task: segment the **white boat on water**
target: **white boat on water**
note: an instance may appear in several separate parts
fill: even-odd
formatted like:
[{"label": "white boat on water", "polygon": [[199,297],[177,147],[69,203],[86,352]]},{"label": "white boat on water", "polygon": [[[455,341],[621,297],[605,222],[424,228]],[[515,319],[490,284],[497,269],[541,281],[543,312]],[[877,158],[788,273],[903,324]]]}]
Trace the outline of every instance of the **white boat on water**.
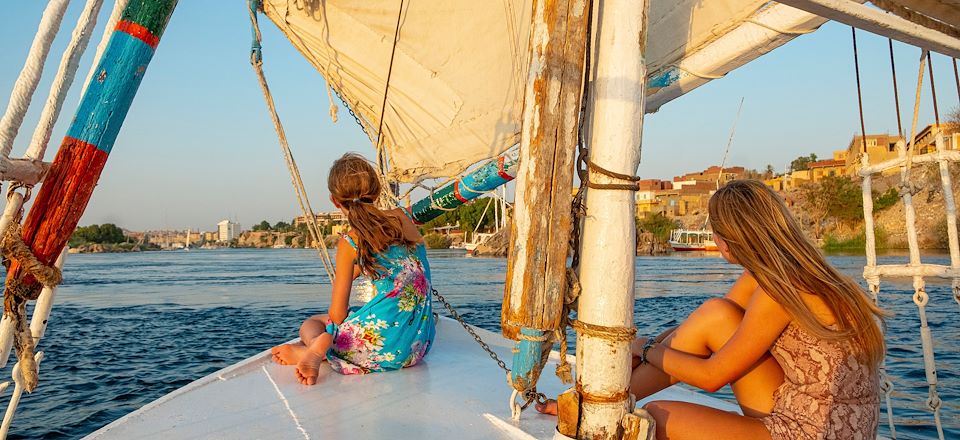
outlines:
[{"label": "white boat on water", "polygon": [[712,231],[702,229],[698,230],[682,229],[677,229],[672,231],[668,243],[674,251],[717,251],[717,246],[713,239],[713,235]]},{"label": "white boat on water", "polygon": [[[650,420],[637,412],[628,394],[628,341],[633,326],[634,282],[633,197],[643,115],[833,19],[953,56],[960,56],[954,2],[931,0],[891,0],[882,2],[892,15],[850,0],[679,0],[435,1],[337,0],[331,1],[265,0],[251,3],[254,23],[258,6],[318,70],[374,142],[383,178],[399,188],[433,178],[451,178],[451,182],[409,207],[416,220],[430,217],[517,178],[509,272],[505,294],[503,336],[470,328],[501,358],[511,358],[511,386],[525,397],[556,394],[568,387],[537,365],[555,330],[566,332],[566,262],[571,224],[584,240],[574,251],[580,291],[577,320],[616,336],[577,329],[576,419],[559,422],[580,438],[615,438],[629,425],[646,438]],[[435,347],[422,365],[391,373],[344,377],[326,370],[315,388],[296,385],[290,367],[273,365],[265,352],[190,384],[93,433],[89,438],[557,438],[556,419],[526,412],[521,418],[502,369],[457,324],[442,318]],[[2,177],[16,182],[0,224],[3,232],[19,220],[27,188],[44,181],[24,222],[23,239],[43,265],[62,265],[63,243],[79,221],[176,0],[119,1],[76,115],[56,161],[48,168],[41,163],[46,143],[32,144],[24,160],[8,160]],[[53,304],[55,281],[42,288],[15,260],[7,276],[39,296],[30,330],[26,330],[25,297],[15,297],[17,307],[4,315],[0,340],[4,363],[14,343],[18,353],[14,390],[1,432],[4,436],[23,392],[36,388],[40,353],[33,353]],[[956,229],[951,229],[952,268],[921,266],[918,252],[911,252],[911,266],[884,267],[869,255],[867,275],[873,292],[879,291],[879,277],[894,274],[960,279]],[[263,88],[305,218],[315,221],[262,71],[258,30],[251,58]],[[586,216],[571,208],[574,157],[581,121],[585,129],[583,157]],[[51,1],[28,65],[45,56],[67,2]],[[99,2],[91,2],[64,59],[64,71],[74,69]],[[733,408],[718,400],[672,388],[652,398],[691,399],[723,409]],[[36,87],[37,69],[25,69],[16,94]],[[11,105],[4,123],[23,119],[24,105]],[[931,340],[923,340],[927,365],[935,365]],[[50,101],[54,120],[63,101],[56,91]],[[928,369],[932,402],[937,402],[935,374]],[[330,256],[321,248],[319,255],[332,279]],[[871,253],[873,226],[866,228]],[[869,172],[863,181],[869,201]],[[503,154],[519,143],[518,153]],[[71,82],[59,73],[57,83]]]},{"label": "white boat on water", "polygon": [[[556,418],[527,412],[519,422],[514,422],[506,402],[504,373],[473,340],[455,320],[440,318],[434,347],[422,364],[394,372],[361,376],[342,376],[324,365],[316,386],[310,387],[297,384],[292,368],[273,364],[267,351],[200,379],[86,436],[90,440],[127,439],[300,439],[323,438],[366,439],[402,438],[407,439],[552,439],[555,432]],[[731,411],[739,411],[735,405],[674,386],[654,398],[706,403]],[[513,342],[487,330],[473,329],[503,359],[510,359]],[[553,396],[566,388],[553,374],[543,374],[539,390]],[[559,354],[552,352],[550,364],[556,362]]]}]

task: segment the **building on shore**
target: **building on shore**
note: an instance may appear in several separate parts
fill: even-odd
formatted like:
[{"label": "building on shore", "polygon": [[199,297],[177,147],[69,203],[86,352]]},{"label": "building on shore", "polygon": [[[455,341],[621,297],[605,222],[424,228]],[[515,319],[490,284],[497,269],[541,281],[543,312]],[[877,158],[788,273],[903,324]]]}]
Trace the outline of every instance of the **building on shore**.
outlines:
[{"label": "building on shore", "polygon": [[219,242],[229,242],[239,237],[241,231],[240,228],[240,224],[229,220],[223,220],[217,224],[217,229],[218,233],[217,240]]},{"label": "building on shore", "polygon": [[[336,209],[336,211],[314,214],[318,225],[325,226],[331,225],[330,226],[346,224],[347,222],[347,216],[341,211]],[[293,223],[294,227],[307,224],[307,216],[302,215],[294,218]]]}]

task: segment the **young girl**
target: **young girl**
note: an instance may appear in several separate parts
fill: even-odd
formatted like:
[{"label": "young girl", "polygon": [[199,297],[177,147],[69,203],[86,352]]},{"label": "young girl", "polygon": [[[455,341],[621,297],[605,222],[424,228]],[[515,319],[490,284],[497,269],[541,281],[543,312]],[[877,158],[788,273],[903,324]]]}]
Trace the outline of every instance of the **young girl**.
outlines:
[{"label": "young girl", "polygon": [[[434,338],[435,324],[432,314],[430,272],[423,240],[414,224],[400,209],[383,211],[374,206],[381,192],[380,181],[372,166],[360,155],[346,154],[334,163],[328,176],[328,186],[333,204],[346,214],[351,230],[340,239],[337,248],[335,277],[329,314],[312,316],[300,326],[301,342],[294,344],[285,344],[272,348],[273,360],[283,365],[296,365],[295,373],[300,384],[315,385],[323,359],[328,360],[333,369],[343,374],[364,374],[369,372],[393,370],[414,365],[426,355]],[[353,280],[361,275],[370,277],[376,290],[375,297],[358,310],[348,314],[349,296]]]},{"label": "young girl", "polygon": [[[629,390],[640,400],[678,381],[712,392],[729,383],[744,415],[736,414],[696,404],[671,401],[653,401],[644,406],[655,419],[658,439],[722,438],[753,439],[819,439],[876,438],[879,407],[878,366],[884,354],[884,343],[878,322],[884,315],[852,280],[829,265],[816,247],[808,240],[779,197],[759,181],[732,181],[715,193],[708,204],[715,242],[726,261],[744,267],[743,273],[725,297],[707,300],[680,325],[653,339],[639,338],[631,346],[635,361]],[[555,412],[555,403],[538,408],[545,412]]]}]

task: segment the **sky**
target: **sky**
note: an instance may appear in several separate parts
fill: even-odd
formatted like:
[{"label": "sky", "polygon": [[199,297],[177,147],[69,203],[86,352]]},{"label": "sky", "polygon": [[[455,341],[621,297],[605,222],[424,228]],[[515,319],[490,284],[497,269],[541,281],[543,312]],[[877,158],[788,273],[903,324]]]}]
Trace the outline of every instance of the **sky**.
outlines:
[{"label": "sky", "polygon": [[[80,225],[111,222],[130,230],[187,229],[214,230],[218,221],[231,218],[247,228],[261,221],[288,221],[300,213],[287,170],[255,76],[249,64],[250,29],[246,0],[181,1],[162,39]],[[727,164],[762,170],[769,164],[781,172],[794,158],[814,153],[820,158],[829,158],[833,150],[844,149],[859,129],[850,28],[831,21],[812,34],[802,36],[724,77],[711,82],[666,105],[645,119],[639,176],[664,179],[720,164],[741,97],[744,103]],[[268,20],[261,18],[265,71],[314,210],[333,210],[325,184],[329,165],[345,152],[354,151],[373,158],[373,147],[344,109],[335,125],[330,119],[323,79]],[[895,133],[897,128],[886,38],[858,31],[858,45],[867,133]],[[21,1],[6,5],[0,19],[0,103],[5,103],[23,65],[46,1]],[[84,2],[73,1],[53,50],[33,104],[17,139],[12,158],[22,154],[31,135],[62,52]],[[899,90],[905,129],[912,113],[920,49],[894,42]],[[79,100],[79,92],[113,2],[106,1],[98,26],[54,133],[47,159],[51,161]],[[950,58],[935,54],[933,59],[941,119],[959,104]],[[934,121],[929,89],[925,84],[919,121],[921,127]]]}]

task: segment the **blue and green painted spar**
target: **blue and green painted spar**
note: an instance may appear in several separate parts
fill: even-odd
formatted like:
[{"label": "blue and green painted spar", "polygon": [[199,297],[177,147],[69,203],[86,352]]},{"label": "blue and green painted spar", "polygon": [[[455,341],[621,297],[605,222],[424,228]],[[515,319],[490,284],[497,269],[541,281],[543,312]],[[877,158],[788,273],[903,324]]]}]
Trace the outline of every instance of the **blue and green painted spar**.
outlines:
[{"label": "blue and green painted spar", "polygon": [[454,182],[443,187],[428,196],[405,208],[412,219],[418,224],[423,224],[441,215],[447,210],[453,209],[488,192],[493,190],[515,178],[519,161],[519,154],[515,151],[492,160]]},{"label": "blue and green painted spar", "polygon": [[[24,222],[22,233],[23,239],[42,263],[52,265],[79,221],[90,198],[142,79],[178,0],[131,0],[123,12],[82,98],[74,118],[31,209]],[[22,271],[18,262],[14,260],[8,272],[8,279],[18,279],[24,287],[39,289],[39,284],[33,278]]]}]

